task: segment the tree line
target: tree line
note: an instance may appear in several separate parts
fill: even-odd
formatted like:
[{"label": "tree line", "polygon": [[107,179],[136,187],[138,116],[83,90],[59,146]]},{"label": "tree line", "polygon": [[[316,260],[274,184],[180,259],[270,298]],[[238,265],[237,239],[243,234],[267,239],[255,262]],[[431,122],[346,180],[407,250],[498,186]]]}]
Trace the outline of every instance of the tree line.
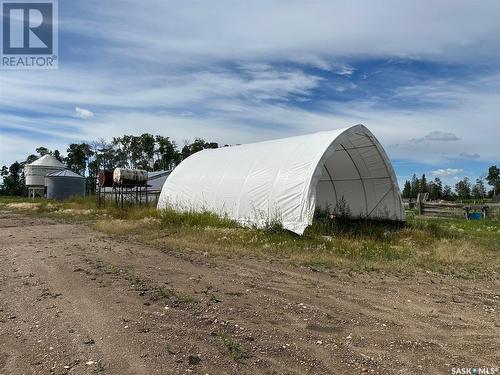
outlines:
[{"label": "tree line", "polygon": [[[402,193],[404,199],[415,199],[419,193],[429,193],[429,199],[433,200],[437,200],[476,199],[482,199],[495,196],[500,191],[500,169],[496,166],[491,166],[488,170],[487,176],[476,179],[475,183],[471,181],[467,176],[455,183],[454,189],[448,185],[443,185],[441,179],[437,177],[432,181],[428,181],[424,173],[419,179],[415,173],[411,179],[405,181]],[[486,186],[489,185],[490,189]]]},{"label": "tree line", "polygon": [[[10,167],[2,166],[0,174],[3,178],[3,183],[0,187],[0,195],[23,195],[25,191],[25,180],[24,167],[44,155],[50,154],[62,162],[66,164],[67,168],[87,178],[88,182],[89,193],[93,193],[96,179],[100,170],[105,169],[112,170],[117,167],[142,169],[149,171],[155,171],[172,169],[183,160],[194,153],[209,148],[219,148],[218,144],[214,142],[208,142],[198,137],[191,143],[186,140],[181,148],[168,137],[146,133],[139,136],[127,135],[113,138],[110,142],[103,139],[91,142],[72,143],[67,147],[65,156],[58,150],[50,150],[43,146],[39,147],[23,161],[16,161]],[[479,199],[498,194],[500,187],[500,169],[496,166],[491,166],[485,178],[478,178],[474,183],[466,177],[455,184],[454,189],[448,185],[443,185],[442,181],[438,178],[428,182],[425,174],[419,178],[414,174],[410,180],[405,181],[402,193],[403,198],[416,198],[418,194],[428,192],[430,199],[435,200],[441,199],[445,200],[466,199],[474,198]],[[487,189],[486,182],[492,189]]]},{"label": "tree line", "polygon": [[23,161],[16,161],[10,167],[2,166],[0,174],[3,178],[3,185],[0,185],[0,195],[23,195],[26,189],[25,184],[25,166],[45,155],[49,154],[66,164],[67,168],[87,178],[89,193],[94,192],[97,177],[100,170],[105,169],[112,170],[117,167],[142,169],[149,171],[156,171],[172,169],[183,160],[196,152],[209,148],[219,148],[218,143],[206,141],[197,137],[192,143],[185,141],[183,146],[179,147],[176,142],[167,137],[146,133],[139,136],[127,135],[113,138],[110,142],[103,139],[91,142],[72,143],[67,148],[65,157],[59,150],[51,150],[43,146],[39,147]]}]

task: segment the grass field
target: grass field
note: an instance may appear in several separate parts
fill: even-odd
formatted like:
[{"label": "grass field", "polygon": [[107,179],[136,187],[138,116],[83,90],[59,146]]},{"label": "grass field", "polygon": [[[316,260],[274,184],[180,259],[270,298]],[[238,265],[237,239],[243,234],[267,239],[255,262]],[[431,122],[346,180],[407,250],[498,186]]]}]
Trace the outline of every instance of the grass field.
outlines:
[{"label": "grass field", "polygon": [[339,267],[359,272],[376,271],[405,274],[420,271],[443,273],[466,278],[482,278],[497,277],[500,270],[500,220],[468,221],[460,219],[434,219],[419,217],[410,212],[404,225],[373,222],[316,220],[302,237],[281,229],[278,225],[274,224],[265,229],[245,228],[228,219],[219,217],[211,213],[178,213],[170,210],[158,211],[153,207],[130,207],[122,210],[110,205],[105,208],[99,208],[94,198],[74,199],[62,202],[51,202],[43,200],[30,201],[25,198],[10,198],[0,197],[0,209],[20,210],[31,215],[42,215],[65,221],[84,221],[99,231],[116,236],[122,236],[169,251],[193,251],[215,256],[236,257],[255,257],[279,259],[313,268],[324,269]]}]

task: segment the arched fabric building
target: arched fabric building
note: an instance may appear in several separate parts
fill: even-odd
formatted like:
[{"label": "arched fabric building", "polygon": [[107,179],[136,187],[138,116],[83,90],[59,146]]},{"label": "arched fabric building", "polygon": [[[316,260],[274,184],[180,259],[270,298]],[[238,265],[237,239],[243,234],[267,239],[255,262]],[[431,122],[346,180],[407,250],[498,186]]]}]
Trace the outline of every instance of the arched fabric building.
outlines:
[{"label": "arched fabric building", "polygon": [[210,211],[227,216],[243,224],[261,226],[273,220],[280,220],[285,228],[300,235],[312,222],[315,209],[327,210],[332,213],[354,217],[404,221],[405,215],[400,192],[392,166],[383,148],[371,132],[361,124],[350,128],[218,149],[207,149],[192,155],[175,168],[164,184],[158,203],[159,210],[168,206],[178,210]]}]

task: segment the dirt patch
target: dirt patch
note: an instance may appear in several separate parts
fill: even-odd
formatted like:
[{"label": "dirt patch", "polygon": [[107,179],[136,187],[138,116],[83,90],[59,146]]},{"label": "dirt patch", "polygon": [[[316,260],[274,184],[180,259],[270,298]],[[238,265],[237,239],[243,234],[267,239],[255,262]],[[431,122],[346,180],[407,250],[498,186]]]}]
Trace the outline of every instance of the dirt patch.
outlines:
[{"label": "dirt patch", "polygon": [[15,209],[36,210],[39,208],[39,204],[38,203],[20,202],[18,203],[10,203],[6,205],[8,207],[6,208]]},{"label": "dirt patch", "polygon": [[498,308],[500,284],[498,280],[465,280],[429,273],[400,277],[378,273],[355,273],[336,270],[321,273],[306,267],[295,267],[278,260],[228,259],[178,251],[163,251],[140,244],[114,239],[79,224],[64,224],[0,210],[0,374],[31,374],[35,373],[76,374],[98,373],[119,374],[164,374],[192,372],[198,374],[357,374],[361,373],[392,374],[450,374],[452,367],[496,366],[500,349]]}]

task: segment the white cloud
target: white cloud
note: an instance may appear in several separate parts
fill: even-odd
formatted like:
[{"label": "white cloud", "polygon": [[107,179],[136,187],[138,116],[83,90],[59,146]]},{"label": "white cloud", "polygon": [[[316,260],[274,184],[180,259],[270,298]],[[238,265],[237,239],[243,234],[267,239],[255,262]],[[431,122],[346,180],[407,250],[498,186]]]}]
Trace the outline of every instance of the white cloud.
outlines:
[{"label": "white cloud", "polygon": [[[339,103],[326,101],[321,104],[321,110],[305,110],[288,103],[291,96],[298,95],[308,99],[311,90],[322,82],[318,77],[297,70],[273,69],[267,66],[242,67],[244,74],[219,69],[189,74],[182,72],[161,77],[152,74],[139,77],[125,77],[111,72],[106,75],[66,69],[56,72],[45,72],[41,75],[1,73],[0,86],[8,95],[0,94],[0,106],[21,111],[27,108],[44,114],[44,127],[29,117],[14,116],[0,113],[0,122],[23,131],[42,132],[60,141],[59,147],[63,149],[69,141],[87,140],[120,135],[127,131],[137,133],[144,131],[167,135],[177,140],[188,139],[199,136],[222,143],[238,143],[282,137],[344,127],[360,123],[367,125],[381,141],[392,158],[418,161],[438,166],[447,160],[456,159],[459,150],[481,150],[482,160],[497,160],[499,156],[497,142],[500,127],[491,119],[500,117],[500,93],[482,92],[483,86],[464,88],[447,87],[452,96],[459,96],[458,105],[422,110],[409,110],[380,107],[377,99]],[[77,119],[67,119],[67,106],[79,102],[82,108],[99,108],[100,116],[83,127]],[[461,140],[453,142],[406,142],[408,138],[422,138],[422,134],[432,135],[436,128]],[[128,118],[137,122],[122,130],[118,124],[126,111]],[[268,102],[266,98],[280,99],[280,103]],[[176,123],[186,124],[187,113],[190,123],[180,128]],[[6,161],[13,161],[11,154],[4,154]],[[480,131],[470,131],[471,122]],[[499,78],[492,76],[490,82]],[[397,143],[400,147],[389,147]]]},{"label": "white cloud", "polygon": [[413,140],[411,141],[418,142],[429,142],[438,141],[442,142],[453,141],[457,141],[461,138],[459,138],[454,134],[450,132],[437,131],[433,131],[420,138],[411,139]]},{"label": "white cloud", "polygon": [[[478,4],[455,0],[404,2],[393,0],[359,3],[346,0],[333,2],[326,0],[306,4],[300,1],[287,1],[257,0],[250,3],[221,0],[215,8],[210,2],[196,2],[152,0],[140,2],[130,0],[108,1],[89,0],[83,3],[75,3],[61,27],[107,42],[113,46],[113,52],[135,59],[183,65],[232,60],[285,61],[309,62],[313,66],[331,69],[333,62],[346,56],[368,56],[398,58],[408,57],[451,62],[499,58],[498,48],[487,48],[496,45],[500,29],[497,17],[500,11],[500,3],[494,0],[485,0]],[[107,44],[98,53],[106,53]]]},{"label": "white cloud", "polygon": [[459,158],[460,157],[464,159],[479,159],[480,157],[481,156],[477,153],[476,153],[463,152],[459,154]]},{"label": "white cloud", "polygon": [[[344,127],[358,123],[366,124],[383,143],[391,157],[439,165],[449,159],[456,159],[460,150],[481,150],[481,160],[499,160],[498,148],[500,108],[500,76],[489,72],[471,83],[453,83],[443,79],[408,85],[395,90],[393,98],[434,105],[407,109],[390,108],[381,97],[374,96],[346,102],[322,101],[313,109],[306,110],[295,106],[292,99],[309,100],[312,91],[323,83],[324,79],[308,70],[290,67],[289,62],[296,62],[332,72],[347,78],[363,72],[354,71],[348,62],[376,58],[397,58],[452,63],[486,62],[497,67],[500,59],[497,37],[500,33],[498,18],[500,2],[487,0],[475,3],[454,0],[405,2],[390,0],[380,2],[320,1],[312,3],[259,0],[246,3],[222,0],[216,7],[207,2],[109,0],[105,1],[89,0],[85,2],[69,2],[61,18],[61,36],[67,30],[92,42],[78,45],[78,38],[72,38],[71,54],[81,54],[82,61],[65,61],[57,71],[21,72],[3,71],[0,77],[0,124],[6,124],[17,132],[40,133],[63,149],[70,140],[86,140],[146,131],[168,135],[178,140],[200,136],[223,143],[240,143]],[[78,104],[73,117],[88,117],[88,107],[100,114],[83,126],[78,118],[67,118],[68,110]],[[14,161],[15,155],[0,146],[0,162]],[[39,114],[38,118],[7,115],[24,111]],[[331,89],[346,92],[356,87],[338,84]],[[28,140],[29,147],[39,141]],[[408,139],[424,139],[409,143]],[[401,147],[386,147],[397,143]]]},{"label": "white cloud", "polygon": [[438,177],[447,177],[454,176],[462,172],[464,170],[460,169],[446,168],[448,169],[441,169],[435,170],[431,172],[433,176]]},{"label": "white cloud", "polygon": [[[222,143],[238,143],[282,137],[344,127],[362,123],[370,128],[386,148],[390,157],[440,165],[447,160],[455,159],[461,150],[481,150],[482,160],[497,160],[499,156],[497,141],[500,127],[491,119],[500,118],[500,93],[490,87],[484,92],[484,84],[467,87],[442,86],[440,97],[456,97],[456,105],[422,110],[418,108],[412,110],[381,107],[383,100],[375,98],[340,103],[329,101],[322,102],[319,110],[307,110],[296,107],[289,99],[293,96],[309,98],[311,91],[322,83],[322,79],[296,69],[278,69],[265,64],[249,66],[241,64],[241,72],[214,68],[192,73],[181,72],[160,76],[153,74],[131,77],[112,72],[90,72],[68,69],[36,75],[5,71],[0,78],[0,107],[15,109],[17,113],[27,109],[44,114],[44,127],[29,117],[15,116],[0,112],[0,122],[22,131],[40,132],[60,141],[59,147],[63,149],[70,140],[89,140],[120,135],[126,132],[117,125],[125,112],[137,122],[127,128],[136,133],[147,131],[167,135],[179,140],[200,136]],[[81,108],[99,108],[99,122],[96,117],[83,128],[77,119],[67,119],[67,107],[79,103]],[[482,78],[490,84],[500,81],[497,75]],[[410,138],[428,138],[427,142],[406,142]],[[186,116],[190,119],[189,125],[179,129],[174,123],[186,124]],[[415,94],[429,90],[421,85],[414,90]],[[13,161],[10,154],[5,153],[4,163]],[[152,128],[147,124],[150,120],[156,125]],[[457,138],[461,141],[442,141]],[[470,131],[472,122],[476,131]],[[214,126],[220,130],[212,132]]]},{"label": "white cloud", "polygon": [[354,72],[354,68],[353,68],[349,66],[342,66],[342,67],[334,72],[337,74],[343,76],[351,76]]},{"label": "white cloud", "polygon": [[76,108],[75,106],[75,115],[80,118],[84,119],[88,119],[94,117],[94,113],[91,111],[87,109],[81,108],[77,106]]},{"label": "white cloud", "polygon": [[[244,74],[228,70],[217,69],[192,72],[177,72],[160,76],[152,74],[135,77],[125,76],[111,72],[90,72],[75,70],[67,70],[63,72],[46,72],[42,75],[36,76],[14,72],[0,76],[0,88],[10,95],[0,95],[0,104],[21,109],[30,108],[55,114],[54,105],[68,105],[76,102],[88,106],[110,106],[118,108],[149,108],[157,106],[177,107],[182,106],[197,106],[223,98],[243,98],[254,101],[271,99],[286,100],[292,96],[301,95],[307,96],[310,90],[317,86],[321,78],[297,69],[274,69],[270,67],[246,67],[242,69]],[[88,115],[88,110],[77,106],[75,113]],[[44,90],[44,95],[39,95],[40,90]],[[74,91],[75,85],[80,88]]]}]

